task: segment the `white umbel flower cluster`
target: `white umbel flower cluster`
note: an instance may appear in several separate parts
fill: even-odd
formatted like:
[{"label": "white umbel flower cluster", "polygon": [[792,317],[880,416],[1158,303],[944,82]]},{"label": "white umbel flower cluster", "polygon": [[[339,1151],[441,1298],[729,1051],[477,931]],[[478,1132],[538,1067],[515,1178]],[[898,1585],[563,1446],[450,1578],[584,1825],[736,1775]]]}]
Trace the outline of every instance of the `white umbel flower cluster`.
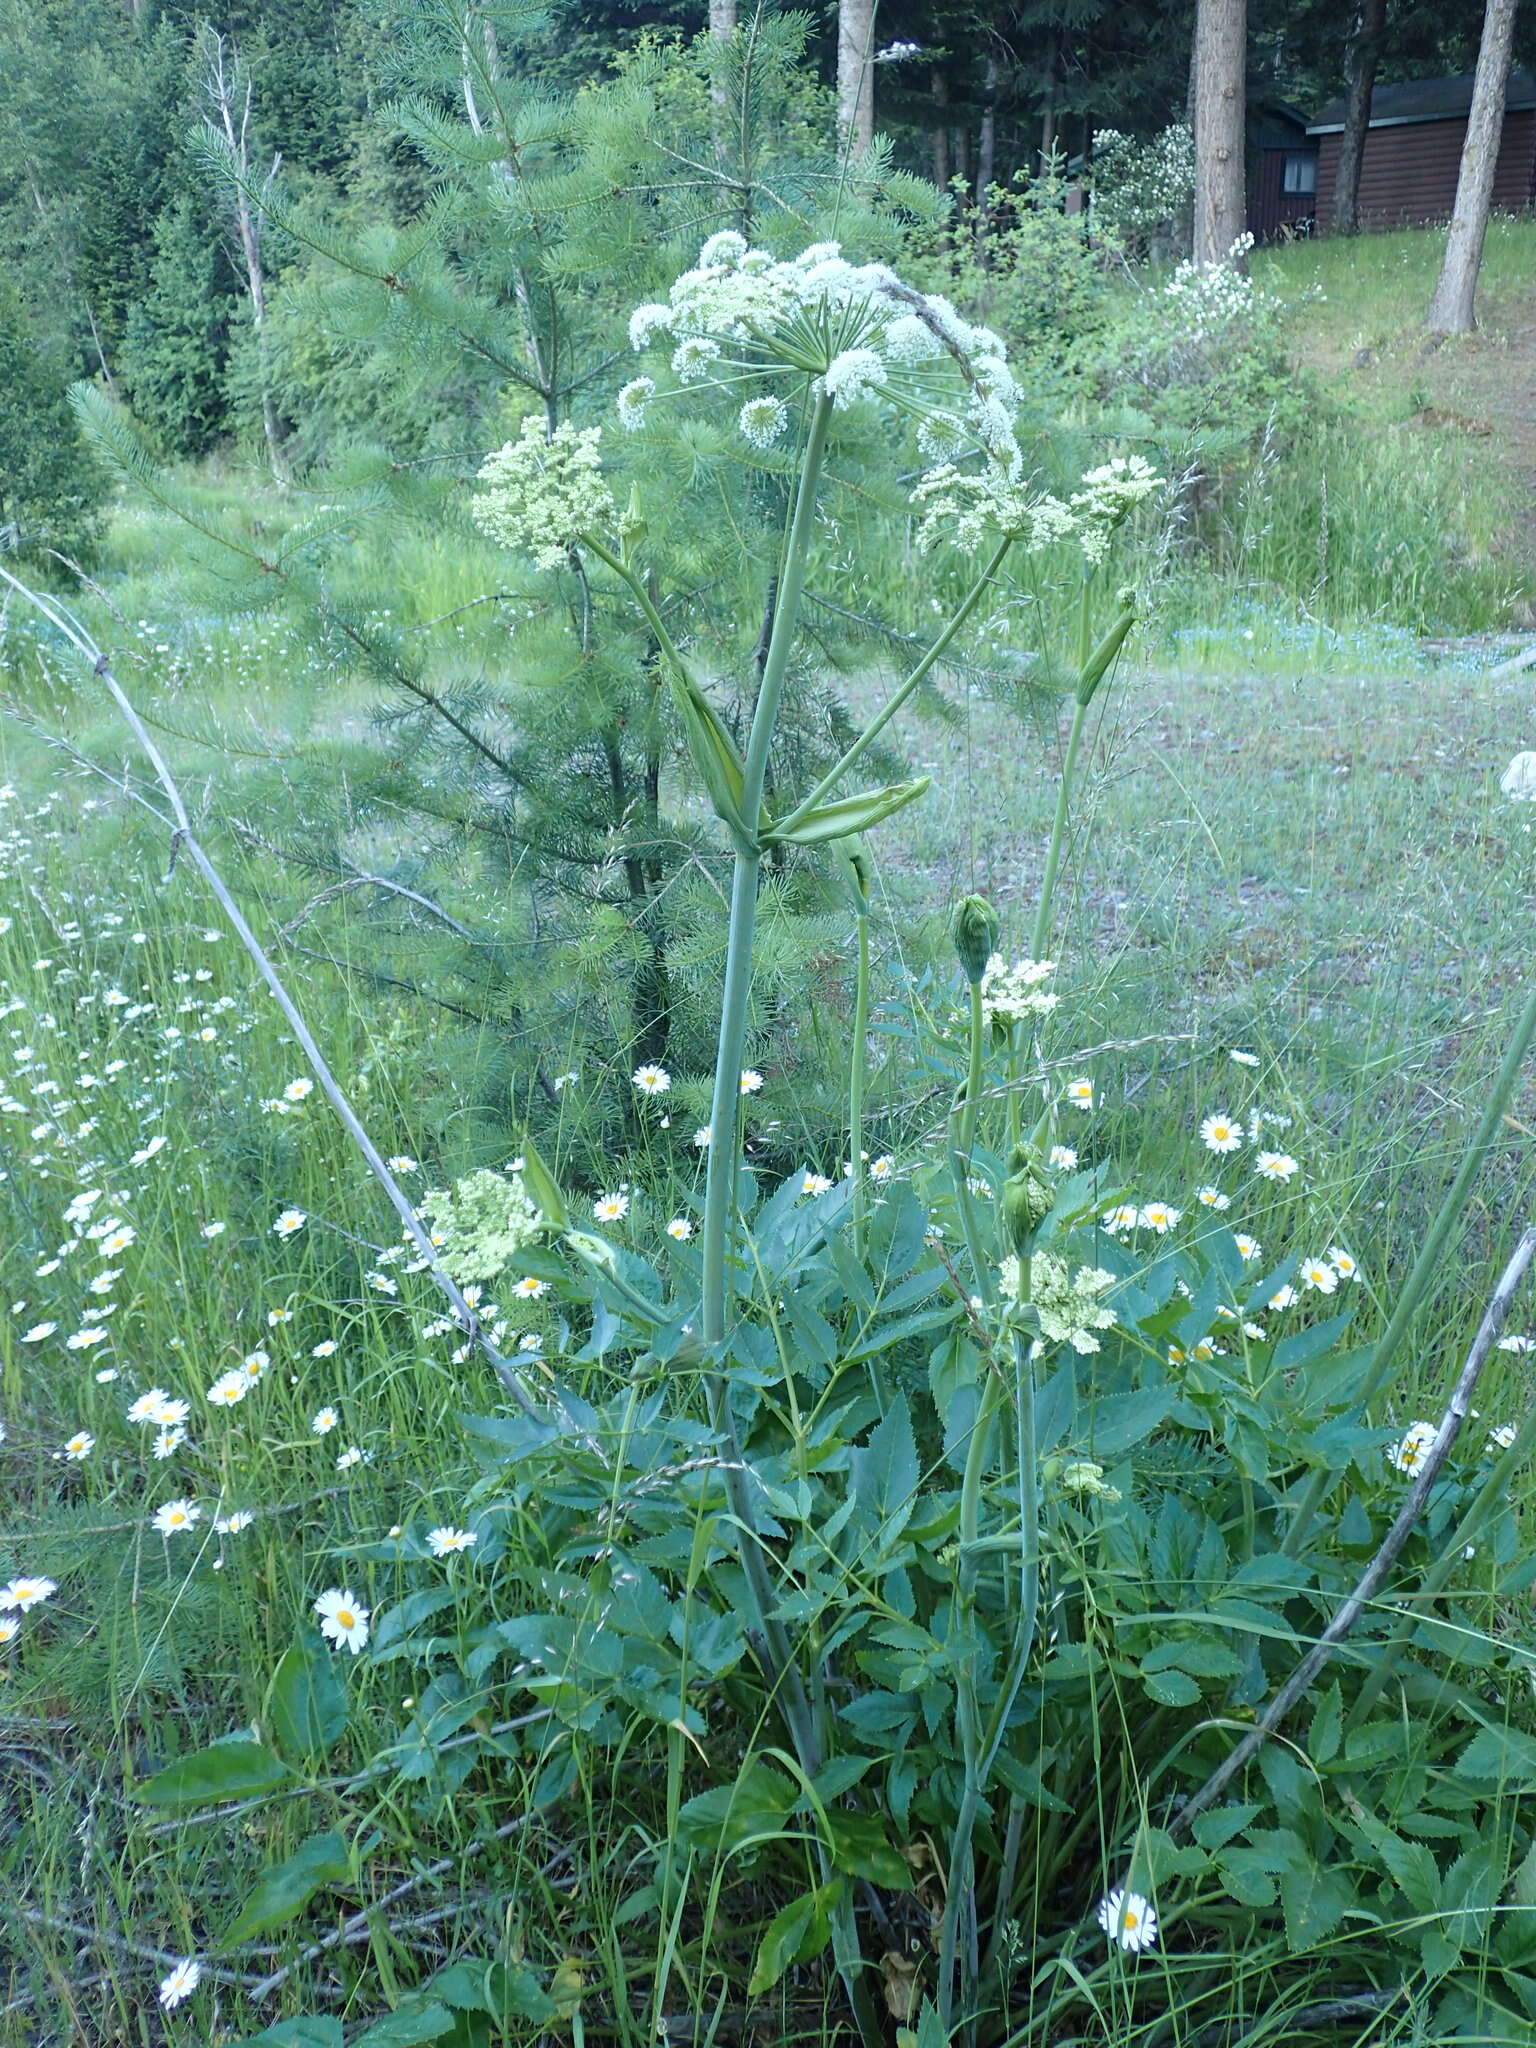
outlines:
[{"label": "white umbel flower cluster", "polygon": [[[601,469],[600,428],[578,429],[566,421],[547,436],[543,423],[533,415],[523,421],[519,439],[489,456],[478,474],[483,489],[470,503],[474,522],[492,539],[513,550],[531,553],[539,569],[558,568],[582,534],[613,523],[616,507]],[[631,384],[631,411],[637,393]]]},{"label": "white umbel flower cluster", "polygon": [[[1099,1351],[1102,1345],[1094,1332],[1114,1326],[1115,1314],[1100,1298],[1114,1283],[1114,1275],[1103,1269],[1079,1265],[1074,1273],[1064,1259],[1043,1251],[1031,1258],[1029,1276],[1030,1301],[1038,1316],[1043,1338],[1068,1345],[1083,1355]],[[1010,1254],[1000,1266],[1000,1284],[1006,1302],[1021,1305],[1022,1262]]]},{"label": "white umbel flower cluster", "polygon": [[990,1021],[1005,1026],[1012,1026],[1049,1013],[1059,1004],[1059,996],[1041,986],[1055,972],[1055,962],[1023,960],[1009,966],[1001,954],[994,953],[988,959],[980,985],[982,1009]]}]

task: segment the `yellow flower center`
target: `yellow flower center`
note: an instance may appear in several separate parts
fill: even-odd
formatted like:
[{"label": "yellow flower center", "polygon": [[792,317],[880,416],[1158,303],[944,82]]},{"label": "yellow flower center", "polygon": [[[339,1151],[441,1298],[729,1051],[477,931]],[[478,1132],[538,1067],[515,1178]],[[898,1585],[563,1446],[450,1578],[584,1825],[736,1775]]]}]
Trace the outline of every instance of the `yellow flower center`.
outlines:
[{"label": "yellow flower center", "polygon": [[356,1626],[356,1618],[353,1610],[344,1607],[337,1610],[336,1619],[339,1626],[349,1631]]}]

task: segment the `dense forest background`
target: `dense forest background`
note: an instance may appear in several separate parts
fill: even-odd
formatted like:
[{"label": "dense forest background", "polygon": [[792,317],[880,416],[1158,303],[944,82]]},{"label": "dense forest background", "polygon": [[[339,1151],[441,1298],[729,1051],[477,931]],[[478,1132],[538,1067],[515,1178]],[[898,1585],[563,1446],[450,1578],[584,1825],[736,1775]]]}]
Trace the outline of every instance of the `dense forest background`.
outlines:
[{"label": "dense forest background", "polygon": [[[408,24],[384,0],[231,0],[218,12],[145,0],[0,0],[0,354],[14,393],[27,386],[29,419],[81,376],[125,400],[170,456],[198,458],[237,434],[287,436],[310,412],[306,389],[330,361],[324,326],[286,289],[301,279],[306,259],[290,245],[259,250],[256,294],[244,229],[197,139],[206,122],[225,129],[258,177],[350,234],[418,218],[433,196],[421,156],[377,118],[411,71]],[[1025,0],[1000,8],[893,0],[878,16],[875,119],[894,170],[974,188],[1036,169],[1050,152],[1077,156],[1106,128],[1149,137],[1186,113],[1193,0]],[[682,43],[708,26],[703,5],[680,0],[603,0],[550,14],[501,59],[535,86],[565,96],[609,82],[655,46]],[[1284,100],[1309,110],[1338,88],[1351,12],[1320,0],[1255,0],[1250,22],[1250,103]],[[1476,57],[1476,11],[1428,0],[1392,9],[1377,75],[1383,80],[1467,69]],[[830,124],[838,22],[832,7],[807,16],[809,63],[801,74],[807,122]],[[270,374],[255,371],[253,325],[269,316]],[[46,462],[49,451],[29,432],[27,462]]]}]

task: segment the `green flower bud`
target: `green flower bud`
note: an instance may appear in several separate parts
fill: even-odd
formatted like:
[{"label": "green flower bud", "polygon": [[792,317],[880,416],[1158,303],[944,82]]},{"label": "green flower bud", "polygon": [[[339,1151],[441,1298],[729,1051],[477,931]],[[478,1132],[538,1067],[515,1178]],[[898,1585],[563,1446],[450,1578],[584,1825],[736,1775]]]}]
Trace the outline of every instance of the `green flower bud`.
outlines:
[{"label": "green flower bud", "polygon": [[960,964],[967,980],[973,986],[979,985],[985,974],[988,960],[996,949],[999,927],[997,915],[984,898],[973,894],[963,899],[956,910],[953,927],[953,937]]},{"label": "green flower bud", "polygon": [[1021,1256],[1029,1250],[1035,1232],[1052,1207],[1054,1197],[1052,1189],[1030,1163],[1005,1180],[1000,1199],[1001,1218],[1008,1240]]}]

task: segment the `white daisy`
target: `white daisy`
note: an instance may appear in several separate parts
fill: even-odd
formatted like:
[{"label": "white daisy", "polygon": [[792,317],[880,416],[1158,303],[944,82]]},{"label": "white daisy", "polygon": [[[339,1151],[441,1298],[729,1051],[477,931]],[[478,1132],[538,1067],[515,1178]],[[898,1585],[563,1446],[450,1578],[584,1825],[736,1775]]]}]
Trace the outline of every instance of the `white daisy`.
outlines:
[{"label": "white daisy", "polygon": [[441,1558],[450,1554],[467,1550],[478,1540],[475,1533],[445,1525],[429,1530],[426,1540],[434,1556]]},{"label": "white daisy", "polygon": [[283,1210],[272,1226],[273,1232],[283,1238],[290,1237],[302,1229],[307,1221],[307,1212],[295,1207]]},{"label": "white daisy", "polygon": [[666,1234],[677,1242],[684,1242],[692,1237],[694,1225],[687,1217],[673,1217],[666,1226]]},{"label": "white daisy", "polygon": [[1298,1268],[1298,1277],[1306,1287],[1329,1296],[1337,1290],[1339,1277],[1333,1265],[1324,1259],[1311,1258],[1303,1259]]},{"label": "white daisy", "polygon": [[1285,1153],[1264,1151],[1259,1154],[1255,1162],[1255,1170],[1260,1176],[1277,1183],[1286,1183],[1299,1172],[1299,1162],[1293,1157]]},{"label": "white daisy", "polygon": [[0,1590],[0,1610],[18,1610],[23,1613],[51,1597],[57,1590],[57,1584],[48,1577],[25,1575],[16,1577]]},{"label": "white daisy", "polygon": [[322,1435],[329,1433],[339,1425],[339,1414],[333,1406],[323,1406],[313,1417],[310,1426],[313,1434]]},{"label": "white daisy", "polygon": [[637,1068],[632,1077],[634,1087],[643,1094],[654,1096],[662,1095],[670,1089],[671,1079],[669,1071],[660,1065],[646,1064]]},{"label": "white daisy", "polygon": [[1093,1083],[1090,1078],[1082,1077],[1071,1081],[1066,1085],[1065,1098],[1072,1106],[1085,1111],[1092,1110],[1094,1103],[1094,1092]]},{"label": "white daisy", "polygon": [[621,1221],[628,1213],[630,1205],[629,1197],[622,1193],[612,1193],[601,1196],[593,1207],[594,1219],[603,1222]]},{"label": "white daisy", "polygon": [[192,1529],[201,1517],[202,1509],[192,1501],[184,1498],[169,1500],[155,1511],[151,1519],[151,1526],[164,1537]]},{"label": "white daisy", "polygon": [[187,1958],[177,1964],[159,1985],[158,1996],[161,2007],[169,2011],[192,1995],[201,1979],[201,1966],[195,1959]]},{"label": "white daisy", "polygon": [[1219,1154],[1231,1154],[1240,1149],[1244,1138],[1242,1124],[1224,1113],[1215,1113],[1205,1118],[1200,1125],[1199,1134],[1207,1149]]},{"label": "white daisy", "polygon": [[1100,1903],[1097,1915],[1099,1925],[1105,1930],[1110,1940],[1126,1952],[1137,1953],[1153,1946],[1157,1939],[1157,1920],[1155,1911],[1144,1895],[1115,1888]]},{"label": "white daisy", "polygon": [[368,1641],[369,1610],[361,1606],[352,1589],[329,1589],[314,1602],[314,1612],[318,1619],[322,1634],[337,1648],[344,1646],[356,1656]]}]

